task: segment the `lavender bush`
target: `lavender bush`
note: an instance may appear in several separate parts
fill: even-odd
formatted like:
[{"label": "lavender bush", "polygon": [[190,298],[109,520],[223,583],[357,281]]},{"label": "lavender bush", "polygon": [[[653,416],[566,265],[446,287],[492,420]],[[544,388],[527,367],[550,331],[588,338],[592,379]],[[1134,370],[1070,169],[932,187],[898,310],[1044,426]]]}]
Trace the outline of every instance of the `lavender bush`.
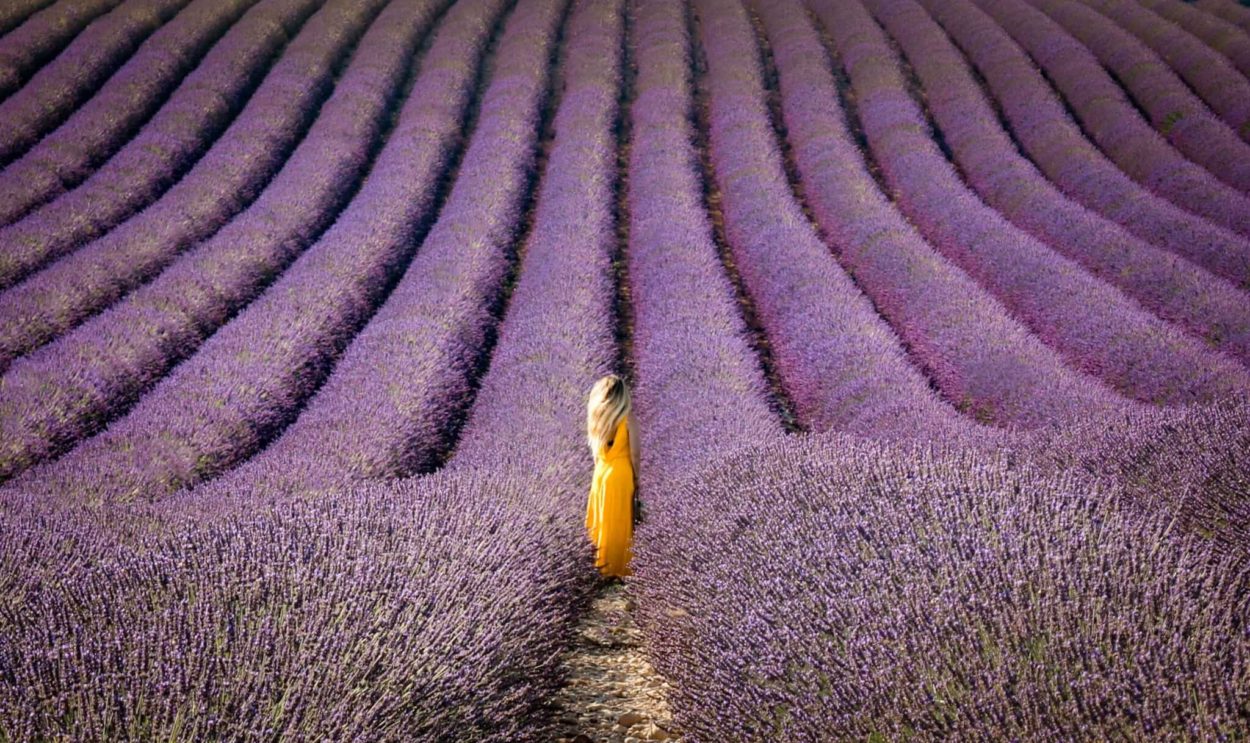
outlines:
[{"label": "lavender bush", "polygon": [[[65,121],[0,172],[0,224],[12,223],[38,205],[82,181],[98,165],[117,150],[146,121],[203,55],[256,0],[196,0],[139,46],[126,63]],[[16,127],[22,123],[14,120],[10,125]]]},{"label": "lavender bush", "polygon": [[900,208],[940,252],[974,277],[1072,365],[1102,380],[1123,394],[1150,403],[1175,404],[1210,400],[1226,394],[1245,394],[1250,384],[1245,368],[1210,350],[1147,312],[1118,291],[1010,224],[971,193],[931,138],[923,115],[909,93],[896,59],[881,30],[860,3],[818,3],[816,7],[850,76],[870,148],[895,194]]},{"label": "lavender bush", "polygon": [[932,446],[901,449],[838,435],[803,439],[736,455],[687,480],[650,509],[653,528],[638,534],[635,583],[652,659],[677,686],[671,700],[678,722],[693,740],[788,740],[928,738],[1235,739],[1250,734],[1250,646],[1247,562],[1215,553],[1204,538],[1179,531],[1166,513],[1143,513],[1122,504],[1116,494],[1072,473],[1052,475],[1012,462],[1009,455]]},{"label": "lavender bush", "polygon": [[[1099,150],[1069,117],[1058,97],[1028,56],[997,23],[968,0],[920,0],[945,29],[981,75],[1018,143],[1033,162],[1068,196],[1117,223],[1140,238],[1183,257],[1237,284],[1242,289],[1250,288],[1250,241],[1171,203],[1163,195],[1185,204],[1185,199],[1175,199],[1173,186],[1182,187],[1181,180],[1165,180],[1157,184],[1162,196],[1133,181]],[[1020,18],[1019,31],[1030,34],[1036,27],[1044,31],[1049,20],[1024,6],[1014,6]],[[1043,56],[1052,63],[1051,73],[1059,76],[1065,55]],[[1033,54],[1045,54],[1041,36],[1030,36],[1034,41]],[[998,17],[1006,25],[1011,15]],[[1076,80],[1076,71],[1064,79]],[[1012,8],[992,6],[1005,12]]]},{"label": "lavender bush", "polygon": [[24,87],[0,103],[0,164],[8,163],[23,152],[49,130],[61,122],[105,81],[135,50],[147,37],[181,11],[189,0],[127,0],[114,10],[91,24],[53,61],[39,70]]},{"label": "lavender bush", "polygon": [[17,357],[53,339],[156,275],[192,243],[213,234],[253,199],[280,167],[304,134],[333,84],[337,66],[376,15],[384,1],[355,2],[332,0],[315,16],[274,67],[239,116],[188,173],[154,203],[98,239],[0,294],[0,370]]},{"label": "lavender bush", "polygon": [[960,54],[933,20],[913,0],[871,0],[869,6],[906,55],[923,88],[920,92],[964,178],[986,202],[1015,223],[1100,278],[1115,285],[1161,317],[1181,323],[1203,339],[1250,364],[1250,305],[1245,294],[1226,282],[1143,241],[1092,214],[1064,196],[1017,151],[967,67]]},{"label": "lavender bush", "polygon": [[[318,5],[312,0],[261,0],[182,83],[161,109],[130,142],[80,185],[0,230],[0,242],[6,249],[0,253],[0,287],[9,287],[42,266],[101,235],[140,208],[152,202],[209,147],[241,107],[275,57]],[[26,202],[23,210],[35,204]]]},{"label": "lavender bush", "polygon": [[[1182,97],[1192,106],[1195,101],[1194,94],[1244,140],[1250,140],[1250,81],[1243,77],[1227,59],[1178,26],[1136,3],[1117,0],[1082,0],[1132,34],[1168,64],[1176,74],[1154,73],[1159,79],[1156,95],[1166,86],[1174,92],[1166,105],[1178,112],[1182,106],[1175,100]],[[1135,68],[1134,77],[1145,74],[1141,66]],[[1192,91],[1182,88],[1181,81],[1187,82]],[[1132,87],[1135,96],[1141,99],[1136,87]]]},{"label": "lavender bush", "polygon": [[[1092,52],[1041,11],[1022,0],[975,0],[979,8],[992,17],[1024,48],[1061,93],[1091,139],[1114,161],[1125,174],[1184,208],[1245,237],[1250,237],[1250,199],[1178,152],[1141,115]],[[1250,269],[1245,268],[1246,253],[1216,255],[1202,265],[1242,286],[1250,286]]]},{"label": "lavender bush", "polygon": [[[15,739],[60,738],[70,740],[181,739],[550,740],[539,709],[559,681],[551,666],[566,643],[567,631],[583,602],[591,558],[579,525],[564,513],[571,505],[535,488],[528,468],[523,474],[497,470],[478,478],[461,471],[389,486],[376,485],[317,499],[294,499],[222,509],[210,519],[197,509],[193,517],[133,515],[129,539],[63,512],[40,521],[17,521],[0,510],[3,606],[0,610],[0,720]],[[75,545],[74,559],[60,558],[68,541]],[[580,491],[584,472],[563,486]],[[48,644],[48,631],[63,641]]]},{"label": "lavender bush", "polygon": [[388,107],[395,102],[415,49],[442,6],[428,0],[406,0],[389,5],[361,40],[360,46],[305,138],[257,200],[210,239],[180,257],[156,279],[59,340],[18,359],[0,381],[0,477],[7,477],[85,437],[122,411],[257,294],[333,220],[370,161]]},{"label": "lavender bush", "polygon": [[64,47],[75,35],[96,18],[118,5],[122,0],[84,0],[76,2],[56,2],[32,14],[19,26],[0,40],[0,97],[6,97],[23,85],[39,67]]}]

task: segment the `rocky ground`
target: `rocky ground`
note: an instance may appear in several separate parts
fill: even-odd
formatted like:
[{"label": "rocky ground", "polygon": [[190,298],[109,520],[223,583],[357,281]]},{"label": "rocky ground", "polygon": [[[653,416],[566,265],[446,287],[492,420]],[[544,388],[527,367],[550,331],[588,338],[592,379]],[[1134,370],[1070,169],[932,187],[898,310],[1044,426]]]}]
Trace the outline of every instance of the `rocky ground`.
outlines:
[{"label": "rocky ground", "polygon": [[569,681],[554,700],[561,728],[557,743],[638,743],[655,740],[680,741],[682,737],[673,728],[667,702],[667,685],[643,655],[641,633],[634,620],[634,605],[624,584],[614,581],[601,584],[589,611],[579,624],[576,643],[564,661]]}]

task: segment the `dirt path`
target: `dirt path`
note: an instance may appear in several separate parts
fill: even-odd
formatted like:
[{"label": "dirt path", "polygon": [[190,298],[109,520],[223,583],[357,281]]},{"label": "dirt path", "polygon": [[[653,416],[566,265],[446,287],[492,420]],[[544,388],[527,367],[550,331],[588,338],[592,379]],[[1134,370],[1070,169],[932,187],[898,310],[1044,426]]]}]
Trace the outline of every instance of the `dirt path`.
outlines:
[{"label": "dirt path", "polygon": [[634,622],[632,599],[623,583],[615,581],[599,587],[586,614],[578,625],[576,642],[564,661],[570,682],[554,697],[560,729],[556,740],[560,743],[631,743],[652,740],[679,741],[681,737],[673,730],[666,699],[668,686],[646,659],[642,651],[641,632]]}]

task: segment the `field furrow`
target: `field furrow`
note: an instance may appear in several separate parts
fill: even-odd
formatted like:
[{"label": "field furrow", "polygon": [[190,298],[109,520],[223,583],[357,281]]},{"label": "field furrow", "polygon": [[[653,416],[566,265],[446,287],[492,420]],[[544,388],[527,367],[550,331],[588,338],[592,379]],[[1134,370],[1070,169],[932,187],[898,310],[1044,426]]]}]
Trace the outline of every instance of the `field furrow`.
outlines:
[{"label": "field furrow", "polygon": [[398,99],[418,45],[442,7],[431,0],[396,0],[379,15],[309,131],[278,174],[254,203],[208,240],[183,255],[155,280],[62,338],[16,361],[0,381],[0,478],[6,478],[93,433],[124,410],[179,361],[192,354],[206,338],[247,304],[334,221],[376,154],[389,111]]},{"label": "field furrow", "polygon": [[1250,302],[1245,294],[1227,282],[1140,239],[1069,200],[1017,151],[957,50],[933,20],[912,0],[870,0],[869,7],[900,46],[921,86],[915,94],[929,112],[960,173],[982,199],[1020,227],[1166,319],[1180,323],[1202,339],[1250,365]]},{"label": "field furrow", "polygon": [[[0,171],[0,225],[12,223],[38,205],[75,186],[133,136],[201,58],[256,0],[196,0],[141,45],[126,63],[58,127],[48,133],[20,157]],[[25,126],[15,120],[10,126]]]},{"label": "field furrow", "polygon": [[1092,390],[1095,378],[1128,397],[1150,403],[1175,404],[1209,400],[1223,394],[1243,394],[1248,387],[1245,367],[1207,349],[1145,310],[1118,291],[1016,227],[970,192],[933,140],[926,120],[907,88],[897,58],[881,30],[861,4],[820,2],[816,7],[851,78],[870,147],[895,192],[899,207],[918,227],[936,249],[976,279],[1047,344],[1060,353],[1070,366],[1090,375],[1083,384]]},{"label": "field furrow", "polygon": [[0,103],[0,165],[7,164],[19,156],[41,137],[63,121],[128,59],[142,42],[183,10],[189,0],[128,0],[90,25],[64,51],[32,77],[27,85]]},{"label": "field furrow", "polygon": [[199,241],[211,236],[254,199],[278,170],[305,133],[332,89],[337,72],[385,1],[353,2],[333,0],[313,17],[263,81],[246,107],[190,171],[152,204],[106,234],[0,294],[0,367],[57,337],[158,275],[180,254]]},{"label": "field furrow", "polygon": [[60,194],[14,223],[0,229],[0,287],[9,287],[54,260],[94,240],[152,202],[190,169],[232,121],[292,38],[320,3],[313,0],[261,0],[210,52],[136,136],[77,187],[65,192],[53,185],[51,193]]}]

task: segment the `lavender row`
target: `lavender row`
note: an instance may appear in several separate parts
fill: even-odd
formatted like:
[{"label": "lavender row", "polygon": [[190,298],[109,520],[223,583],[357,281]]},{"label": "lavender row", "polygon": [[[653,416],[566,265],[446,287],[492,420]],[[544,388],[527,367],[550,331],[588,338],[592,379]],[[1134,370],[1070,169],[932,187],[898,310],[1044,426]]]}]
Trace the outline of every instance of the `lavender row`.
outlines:
[{"label": "lavender row", "polygon": [[[1026,54],[998,24],[969,0],[921,0],[980,73],[1022,149],[1065,194],[1112,220],[1141,239],[1186,258],[1243,288],[1250,289],[1250,241],[1184,210],[1132,180],[1087,139],[1077,124],[1071,120],[1052,88]],[[1019,30],[1026,32],[1051,21],[1023,4],[1010,8],[994,5],[1005,13],[998,18],[1009,26],[1006,11],[1019,12]],[[1050,62],[1060,62],[1063,57],[1053,57]],[[1040,44],[1043,37],[1029,37]],[[1035,45],[1034,54],[1044,49]]]},{"label": "lavender row", "polygon": [[449,464],[462,470],[488,472],[498,469],[531,470],[539,483],[567,472],[574,487],[556,490],[565,503],[562,513],[580,526],[591,461],[585,446],[583,398],[595,380],[612,369],[617,356],[613,263],[617,247],[615,203],[618,195],[617,156],[625,0],[603,3],[581,0],[568,20],[560,66],[559,108],[554,119],[555,139],[545,164],[537,202],[516,280],[490,361]]},{"label": "lavender row", "polygon": [[48,5],[55,0],[11,0],[0,7],[0,34],[6,33],[26,21],[34,14]]},{"label": "lavender row", "polygon": [[318,109],[332,89],[337,69],[385,1],[354,2],[334,0],[313,17],[266,77],[239,116],[188,173],[154,203],[103,236],[0,294],[0,369],[6,368],[15,357],[26,354],[69,330],[155,276],[191,245],[212,235],[251,202],[280,167],[307,130]]},{"label": "lavender row", "polygon": [[[1204,12],[1192,4],[1178,0],[1140,0],[1142,5],[1186,32],[1179,35],[1187,46],[1190,38],[1197,38],[1227,59],[1225,65],[1230,64],[1245,77],[1250,77],[1250,36],[1233,24]],[[1238,85],[1245,84],[1244,79]],[[1248,135],[1243,133],[1243,139]]]},{"label": "lavender row", "polygon": [[[206,51],[256,0],[197,0],[151,36],[93,96],[69,115],[68,119],[0,173],[0,225],[15,221],[33,208],[81,182],[89,173],[133,135]],[[6,123],[10,127],[24,128],[27,122],[15,119]],[[0,109],[16,101],[10,98]]]},{"label": "lavender row", "polygon": [[[57,513],[41,519],[0,507],[0,563],[3,569],[0,645],[0,725],[17,739],[110,740],[416,740],[541,741],[553,739],[541,705],[555,690],[555,678],[547,672],[563,650],[566,635],[551,628],[570,626],[583,605],[590,553],[580,526],[559,511],[569,505],[533,488],[532,472],[498,471],[477,478],[464,471],[335,493],[335,497],[249,503],[211,517],[133,520],[128,537],[100,525],[100,514]],[[570,559],[570,544],[582,547],[581,560]]]},{"label": "lavender row", "polygon": [[1197,0],[1195,6],[1213,16],[1224,20],[1237,26],[1245,32],[1250,33],[1250,11],[1235,0]]},{"label": "lavender row", "polygon": [[[1042,12],[1022,0],[975,0],[978,6],[1014,38],[1062,93],[1090,138],[1130,177],[1185,209],[1250,238],[1250,200],[1184,156],[1147,123],[1091,51]],[[1234,281],[1250,285],[1250,270],[1238,264],[1222,269],[1215,258],[1207,267]],[[1227,262],[1230,258],[1222,256],[1217,261]]]},{"label": "lavender row", "polygon": [[181,11],[189,0],[127,0],[111,12],[92,23],[59,55],[36,73],[24,87],[0,103],[0,164],[6,164],[21,154],[42,136],[60,123],[101,85],[136,49],[147,37]]},{"label": "lavender row", "polygon": [[817,8],[850,75],[869,145],[895,193],[900,208],[939,251],[970,274],[1070,363],[1127,396],[1150,403],[1175,404],[1206,400],[1226,394],[1246,394],[1250,380],[1244,367],[1202,346],[1199,342],[1157,318],[1117,291],[1013,225],[970,193],[930,136],[924,116],[908,91],[896,57],[879,27],[860,3],[825,3]]},{"label": "lavender row", "polygon": [[[1181,111],[1177,98],[1196,108],[1205,104],[1244,140],[1250,140],[1250,82],[1239,73],[1226,58],[1174,24],[1136,3],[1117,0],[1081,0],[1084,4],[1092,7],[1130,33],[1159,57],[1171,70],[1150,71],[1158,79],[1157,83],[1138,82],[1136,87],[1129,87],[1140,100],[1146,95],[1137,90],[1150,90],[1150,95],[1168,95],[1171,100],[1163,105],[1177,112]],[[1132,66],[1134,79],[1144,71],[1142,63]],[[1135,56],[1144,59],[1144,49],[1139,49]]]},{"label": "lavender row", "polygon": [[[472,97],[477,68],[505,0],[456,5],[441,24],[395,127],[362,188],[333,225],[307,250],[261,296],[208,339],[196,354],[176,367],[125,416],[50,465],[33,468],[11,482],[40,497],[80,499],[92,503],[161,498],[174,491],[215,476],[257,450],[298,413],[299,404],[316,390],[354,334],[364,325],[416,249],[418,233],[437,207],[438,187],[461,136],[461,122]],[[508,42],[498,58],[524,58],[526,50]]]},{"label": "lavender row", "polygon": [[[317,0],[260,0],[213,49],[136,136],[77,187],[63,194],[57,186],[48,193],[60,196],[0,230],[0,243],[6,247],[0,254],[0,288],[8,287],[51,261],[90,242],[153,201],[204,153],[235,116],[284,46],[316,8]],[[47,188],[46,182],[36,182],[36,193]]]},{"label": "lavender row", "polygon": [[870,9],[898,43],[924,86],[924,99],[963,176],[986,202],[1020,227],[1165,318],[1181,322],[1200,337],[1250,365],[1250,302],[1236,287],[1133,236],[1069,200],[1025,159],[999,124],[995,113],[968,69],[964,59],[935,22],[912,0],[869,0]]},{"label": "lavender row", "polygon": [[0,383],[0,478],[7,478],[91,434],[122,411],[256,295],[329,226],[368,166],[387,113],[396,99],[418,43],[440,7],[429,0],[397,0],[387,7],[362,39],[357,51],[308,133],[279,172],[253,204],[211,238],[180,257],[154,281],[56,341],[15,362]]},{"label": "lavender row", "polygon": [[[777,3],[758,8],[767,30],[780,81],[781,111],[804,193],[815,218],[841,262],[899,334],[912,355],[946,398],[972,418],[986,423],[1028,427],[1070,420],[1119,405],[1114,396],[1064,367],[1060,358],[1026,330],[971,279],[930,247],[881,192],[865,166],[862,154],[846,129],[827,55],[806,14],[798,3]],[[734,62],[728,46],[753,43],[729,9],[710,10],[728,27],[707,35],[727,39],[720,74],[739,81],[736,86],[755,100],[754,140],[742,139],[734,149],[766,152],[775,145],[761,103],[763,94],[754,62],[747,54]],[[932,432],[889,411],[884,416],[857,417],[852,431],[880,435],[902,423],[901,435],[914,436]],[[940,419],[945,411],[930,409],[927,417]],[[733,103],[734,110],[747,111],[745,103]]]},{"label": "lavender row", "polygon": [[[1219,554],[1205,538],[1177,529],[1169,513],[1142,512],[1126,504],[1123,489],[1090,481],[1074,470],[1053,473],[1019,463],[1025,453],[958,449],[934,442],[912,448],[830,434],[744,451],[686,479],[672,492],[670,517],[683,525],[652,541],[639,532],[632,580],[650,654],[674,687],[669,699],[676,723],[692,740],[1095,739],[1237,739],[1250,733],[1245,700],[1250,692],[1249,569],[1245,560]],[[1200,436],[1200,449],[1223,446],[1215,436]],[[1123,457],[1130,479],[1148,475]]]},{"label": "lavender row", "polygon": [[88,24],[120,4],[121,0],[60,0],[33,14],[23,23],[0,39],[0,98],[6,97],[22,86],[39,67],[55,55]]},{"label": "lavender row", "polygon": [[345,350],[328,378],[287,429],[254,461],[236,471],[238,477],[265,490],[318,492],[356,480],[397,478],[431,470],[444,456],[473,397],[476,367],[494,333],[505,282],[513,266],[536,157],[557,34],[566,4],[560,0],[542,0],[517,9],[494,63],[496,71],[484,96],[473,137],[459,166],[457,178],[438,217],[395,289]]},{"label": "lavender row", "polygon": [[[734,290],[719,259],[699,182],[691,122],[692,98],[690,41],[683,7],[663,0],[641,0],[634,6],[633,55],[637,68],[630,114],[628,205],[629,223],[627,267],[633,317],[632,341],[635,400],[641,443],[640,487],[648,493],[647,505],[661,505],[666,485],[691,467],[713,460],[721,450],[780,437],[783,428],[768,404],[768,390],[759,361],[748,342],[744,323],[735,302]],[[665,519],[648,517],[640,529],[663,526]]]},{"label": "lavender row", "polygon": [[1033,5],[1043,11],[1084,44],[1117,79],[1152,123],[1176,149],[1226,183],[1244,193],[1250,190],[1250,145],[1242,141],[1228,125],[1218,119],[1153,51],[1102,14],[1073,0],[1029,0]]}]

